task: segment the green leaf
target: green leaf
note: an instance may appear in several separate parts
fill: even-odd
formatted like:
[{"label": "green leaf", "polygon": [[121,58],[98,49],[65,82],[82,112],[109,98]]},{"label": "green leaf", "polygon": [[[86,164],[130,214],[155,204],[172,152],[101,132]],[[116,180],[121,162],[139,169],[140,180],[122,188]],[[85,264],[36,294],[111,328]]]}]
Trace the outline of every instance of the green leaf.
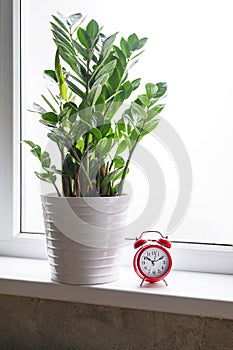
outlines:
[{"label": "green leaf", "polygon": [[48,112],[43,114],[42,115],[42,119],[51,123],[52,124],[56,125],[59,119],[58,115],[52,112]]},{"label": "green leaf", "polygon": [[59,46],[61,45],[64,49],[65,48],[66,52],[67,50],[69,54],[75,55],[75,52],[72,46],[68,40],[58,33],[52,30],[54,36],[54,40],[58,47]]},{"label": "green leaf", "polygon": [[51,160],[48,152],[44,151],[41,155],[41,164],[43,168],[49,168],[51,164]]},{"label": "green leaf", "polygon": [[68,34],[68,30],[64,23],[57,17],[53,15],[52,14],[53,19],[58,23],[61,28],[63,28]]},{"label": "green leaf", "polygon": [[149,99],[153,98],[156,94],[158,90],[158,86],[156,84],[148,83],[146,85],[146,90],[147,96]]},{"label": "green leaf", "polygon": [[112,35],[105,40],[102,47],[100,59],[102,63],[107,57],[108,57],[110,53],[114,42],[116,38],[117,33],[116,33]]},{"label": "green leaf", "polygon": [[81,44],[88,49],[90,49],[92,46],[92,42],[90,37],[88,33],[84,29],[80,27],[77,32],[78,38]]},{"label": "green leaf", "polygon": [[127,67],[126,66],[126,57],[122,50],[118,47],[117,46],[113,46],[113,47],[115,51],[116,56],[117,56],[121,63],[123,68]]},{"label": "green leaf", "polygon": [[139,44],[139,40],[136,34],[134,33],[132,34],[128,37],[128,44],[130,48],[131,51],[137,50]]},{"label": "green leaf", "polygon": [[135,90],[140,86],[141,78],[137,78],[139,79],[136,79],[131,82],[132,90],[134,91]]},{"label": "green leaf", "polygon": [[148,120],[150,120],[156,116],[164,109],[165,105],[163,104],[159,104],[149,110],[148,115]]},{"label": "green leaf", "polygon": [[55,71],[51,70],[44,70],[43,75],[45,76],[43,77],[53,82],[57,82],[56,83],[58,82],[57,79]]},{"label": "green leaf", "polygon": [[63,37],[69,42],[70,40],[69,36],[67,32],[67,30],[65,30],[65,31],[56,24],[52,22],[50,22],[53,29],[53,33],[54,32],[58,33]]},{"label": "green leaf", "polygon": [[73,83],[69,80],[67,79],[65,80],[69,88],[77,95],[83,99],[86,99],[86,96],[84,92]]},{"label": "green leaf", "polygon": [[77,14],[70,15],[66,20],[68,25],[71,26],[72,26],[78,22],[82,17],[82,14],[81,13],[77,13]]},{"label": "green leaf", "polygon": [[57,49],[55,57],[55,70],[59,86],[60,92],[62,99],[66,101],[67,99],[67,89],[64,78],[61,65],[60,63],[59,54],[59,49]]},{"label": "green leaf", "polygon": [[116,155],[118,155],[125,151],[126,147],[127,149],[127,144],[125,140],[123,140],[123,142],[122,140],[118,146],[117,150],[116,151]]},{"label": "green leaf", "polygon": [[50,179],[50,175],[47,173],[39,173],[35,171],[34,170],[35,175],[41,180],[49,183],[51,182]]},{"label": "green leaf", "polygon": [[110,182],[115,179],[118,174],[121,170],[121,168],[117,169],[111,172],[105,177],[104,178],[101,182],[101,187],[104,187],[105,186]]},{"label": "green leaf", "polygon": [[100,130],[96,128],[92,128],[91,127],[90,132],[96,139],[98,141],[102,139],[102,135]]},{"label": "green leaf", "polygon": [[124,166],[125,162],[123,158],[121,156],[117,155],[113,160],[113,161],[115,168],[122,168]]},{"label": "green leaf", "polygon": [[161,98],[166,93],[167,89],[167,84],[164,82],[160,82],[156,84],[158,88],[158,90],[154,97],[157,98]]},{"label": "green leaf", "polygon": [[145,95],[139,95],[138,98],[142,103],[144,106],[149,107],[150,105],[150,99]]},{"label": "green leaf", "polygon": [[27,140],[24,140],[24,143],[28,145],[32,148],[31,153],[35,156],[40,160],[41,158],[41,148],[40,146],[36,144],[31,141]]},{"label": "green leaf", "polygon": [[104,74],[97,79],[92,86],[92,88],[96,86],[97,85],[101,85],[102,88],[104,85],[105,85],[109,78],[109,74],[107,73]]},{"label": "green leaf", "polygon": [[141,134],[141,138],[142,137],[148,134],[155,129],[158,125],[159,124],[159,120],[158,119],[154,119],[152,120],[151,120],[145,123],[145,125]]},{"label": "green leaf", "polygon": [[119,85],[121,80],[121,76],[118,69],[117,68],[116,66],[112,74],[109,79],[109,84],[110,82],[111,87],[113,90],[117,90],[117,89]]},{"label": "green leaf", "polygon": [[107,135],[111,128],[111,123],[106,123],[100,127],[100,130],[103,138],[104,137]]},{"label": "green leaf", "polygon": [[99,27],[98,23],[94,20],[92,19],[88,24],[86,28],[86,30],[89,35],[92,39],[96,37],[98,35],[99,31]]},{"label": "green leaf", "polygon": [[138,45],[137,49],[139,50],[140,49],[145,45],[148,39],[148,38],[145,37],[145,38],[140,39]]},{"label": "green leaf", "polygon": [[95,149],[98,154],[99,158],[105,158],[109,153],[112,147],[112,139],[106,137],[102,139],[98,142],[98,143]]},{"label": "green leaf", "polygon": [[129,58],[130,56],[130,48],[126,40],[122,37],[120,41],[120,46],[125,56],[125,57]]},{"label": "green leaf", "polygon": [[132,106],[132,110],[133,114],[135,111],[136,113],[137,114],[143,118],[145,119],[147,118],[147,114],[145,110],[138,104],[136,102],[132,102],[131,104]]},{"label": "green leaf", "polygon": [[111,75],[113,71],[115,68],[117,61],[118,60],[113,60],[111,61],[102,67],[98,72],[96,76],[96,79],[103,75],[107,73],[107,74]]},{"label": "green leaf", "polygon": [[133,146],[130,138],[127,134],[123,132],[122,134],[126,142],[128,149],[131,150]]},{"label": "green leaf", "polygon": [[43,107],[36,103],[33,103],[33,107],[37,112],[41,114],[46,113],[46,111]]},{"label": "green leaf", "polygon": [[48,99],[43,95],[40,96],[43,98],[43,99],[52,110],[54,113],[57,113],[56,109],[55,109]]},{"label": "green leaf", "polygon": [[97,100],[101,93],[102,89],[101,85],[97,85],[93,87],[89,92],[87,98],[88,103],[92,106],[94,106]]}]

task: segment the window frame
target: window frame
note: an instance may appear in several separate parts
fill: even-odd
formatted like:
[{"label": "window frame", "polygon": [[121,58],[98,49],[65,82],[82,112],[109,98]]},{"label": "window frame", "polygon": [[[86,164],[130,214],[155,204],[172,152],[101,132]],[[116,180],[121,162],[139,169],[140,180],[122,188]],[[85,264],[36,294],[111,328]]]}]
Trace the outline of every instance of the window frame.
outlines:
[{"label": "window frame", "polygon": [[[21,85],[20,66],[21,68],[20,35],[20,24],[21,0],[0,0],[0,50],[1,54],[0,65],[0,178],[5,180],[0,182],[0,256],[10,256],[30,258],[47,259],[45,238],[43,234],[39,234],[22,233],[20,229],[20,215],[21,195],[20,190],[21,186],[20,175],[21,171],[20,167],[21,147],[21,106],[20,101]],[[175,269],[180,270],[233,274],[233,245],[197,244],[182,243],[174,242],[172,252]],[[131,265],[131,257],[134,253],[132,247],[130,247],[131,254],[127,254],[128,258],[123,262],[127,265]],[[129,251],[129,247],[125,248]]]}]

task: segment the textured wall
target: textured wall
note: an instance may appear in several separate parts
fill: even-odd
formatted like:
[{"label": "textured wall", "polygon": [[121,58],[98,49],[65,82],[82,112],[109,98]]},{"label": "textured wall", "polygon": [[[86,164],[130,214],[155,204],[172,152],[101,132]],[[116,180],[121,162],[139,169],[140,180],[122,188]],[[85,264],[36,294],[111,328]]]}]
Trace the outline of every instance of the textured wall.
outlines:
[{"label": "textured wall", "polygon": [[73,303],[0,295],[0,350],[35,350],[39,349],[46,350],[64,350],[68,349],[83,350],[132,350],[171,350],[233,350],[233,321],[204,318],[172,314],[143,311]]}]

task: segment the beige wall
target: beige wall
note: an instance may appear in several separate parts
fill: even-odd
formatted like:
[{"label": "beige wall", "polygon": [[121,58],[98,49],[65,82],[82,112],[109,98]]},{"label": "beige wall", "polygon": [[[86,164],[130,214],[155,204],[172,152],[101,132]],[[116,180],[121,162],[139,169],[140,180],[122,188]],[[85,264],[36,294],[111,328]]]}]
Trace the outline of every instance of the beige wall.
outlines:
[{"label": "beige wall", "polygon": [[28,298],[0,295],[0,350],[35,350],[39,349],[46,350],[69,350],[73,349],[78,350],[129,350],[171,350],[233,350],[233,321],[213,319],[171,314],[117,308],[101,306],[44,300],[32,298]]}]

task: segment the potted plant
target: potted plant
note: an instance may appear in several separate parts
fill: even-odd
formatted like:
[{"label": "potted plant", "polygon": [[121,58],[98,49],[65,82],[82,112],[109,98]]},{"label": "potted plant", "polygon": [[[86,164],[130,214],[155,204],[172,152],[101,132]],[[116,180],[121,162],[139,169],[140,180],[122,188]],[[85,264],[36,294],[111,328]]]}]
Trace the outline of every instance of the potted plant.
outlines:
[{"label": "potted plant", "polygon": [[125,180],[133,153],[139,141],[159,124],[158,116],[165,106],[160,101],[165,95],[167,88],[166,83],[146,84],[144,93],[135,98],[128,107],[122,108],[123,104],[140,85],[140,78],[132,81],[128,78],[128,73],[142,53],[147,38],[139,39],[136,34],[132,34],[126,39],[122,37],[118,46],[116,42],[117,33],[106,38],[96,20],[91,20],[84,26],[82,16],[79,12],[68,17],[59,14],[52,17],[51,26],[56,49],[54,70],[45,70],[43,75],[55,84],[57,91],[49,91],[49,96],[42,95],[46,108],[34,103],[34,109],[40,116],[40,122],[46,126],[48,139],[56,144],[60,157],[60,166],[52,164],[51,157],[47,151],[42,151],[40,146],[30,141],[25,141],[31,148],[32,154],[38,158],[41,164],[42,172],[34,172],[40,180],[50,183],[54,186],[55,194],[41,195],[43,208],[48,251],[52,279],[59,282],[78,284],[111,282],[118,277],[120,259],[119,259],[126,219],[128,198],[123,192]]}]

